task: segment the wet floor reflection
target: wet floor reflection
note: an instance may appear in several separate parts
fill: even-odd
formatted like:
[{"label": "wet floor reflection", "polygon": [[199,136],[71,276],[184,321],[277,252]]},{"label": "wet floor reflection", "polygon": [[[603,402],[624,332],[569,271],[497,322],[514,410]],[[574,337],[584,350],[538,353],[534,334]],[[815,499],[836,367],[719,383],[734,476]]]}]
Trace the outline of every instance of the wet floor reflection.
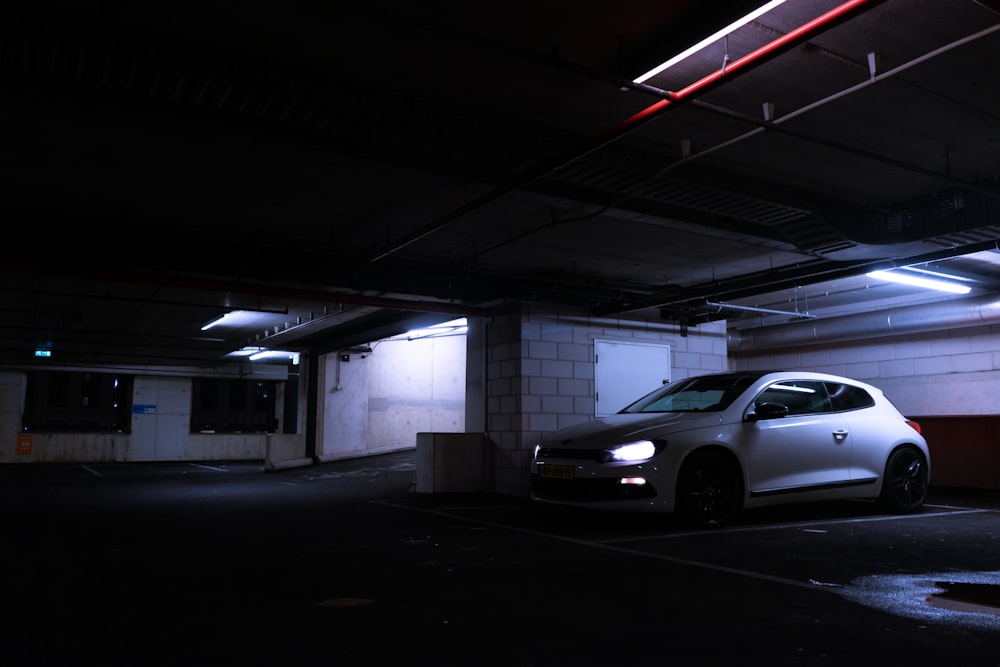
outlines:
[{"label": "wet floor reflection", "polygon": [[943,592],[929,596],[928,602],[937,607],[958,611],[992,614],[1000,616],[1000,584],[990,583],[978,583],[947,581],[940,581],[935,583]]},{"label": "wet floor reflection", "polygon": [[876,575],[857,579],[842,590],[844,596],[857,602],[892,614],[934,622],[957,624],[985,630],[1000,631],[1000,571],[986,572],[955,572],[913,575]]}]

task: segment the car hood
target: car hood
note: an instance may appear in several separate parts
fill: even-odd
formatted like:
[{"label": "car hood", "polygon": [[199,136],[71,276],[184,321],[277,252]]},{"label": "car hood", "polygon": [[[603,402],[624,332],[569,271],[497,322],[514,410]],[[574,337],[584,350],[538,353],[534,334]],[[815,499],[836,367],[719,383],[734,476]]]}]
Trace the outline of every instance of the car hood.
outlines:
[{"label": "car hood", "polygon": [[551,433],[544,437],[543,446],[555,448],[599,448],[608,446],[611,442],[624,442],[632,439],[645,438],[653,438],[675,432],[721,423],[721,412],[671,412],[650,414],[613,414]]}]

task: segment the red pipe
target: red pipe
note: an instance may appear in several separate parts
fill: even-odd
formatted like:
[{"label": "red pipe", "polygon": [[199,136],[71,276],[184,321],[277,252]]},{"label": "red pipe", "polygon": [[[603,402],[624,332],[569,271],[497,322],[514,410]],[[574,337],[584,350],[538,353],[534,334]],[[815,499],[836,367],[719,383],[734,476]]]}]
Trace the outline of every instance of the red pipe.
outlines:
[{"label": "red pipe", "polygon": [[572,151],[551,161],[544,162],[537,168],[447,213],[385,248],[371,258],[370,262],[374,263],[439,230],[455,219],[572,163],[611,142],[625,135],[666,110],[690,98],[696,93],[706,91],[737,74],[758,65],[831,27],[866,5],[875,5],[884,0],[850,0],[731,63],[717,71],[676,92],[669,92],[668,96],[637,113]]},{"label": "red pipe", "polygon": [[877,4],[867,0],[851,0],[829,11],[742,57],[713,73],[671,95],[672,101],[680,101],[718,82],[735,71],[739,71],[750,65],[758,65],[786,49],[796,45],[808,38],[821,29],[828,29],[835,23],[847,17],[849,13],[866,4]]}]

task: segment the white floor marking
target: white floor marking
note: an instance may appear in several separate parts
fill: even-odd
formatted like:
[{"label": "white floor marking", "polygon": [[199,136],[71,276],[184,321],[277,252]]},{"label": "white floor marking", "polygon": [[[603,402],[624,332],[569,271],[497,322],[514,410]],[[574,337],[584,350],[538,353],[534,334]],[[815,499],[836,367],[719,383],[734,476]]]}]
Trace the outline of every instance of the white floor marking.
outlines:
[{"label": "white floor marking", "polygon": [[819,525],[832,525],[897,520],[917,520],[922,518],[988,512],[995,512],[996,510],[965,508],[942,512],[902,515],[896,515],[763,526],[751,526],[717,530],[688,531],[666,535],[606,540],[589,540],[570,537],[472,518],[439,509],[423,509],[382,501],[373,501],[374,503],[396,508],[443,516],[465,522],[562,541],[573,544],[703,569],[726,573],[748,578],[767,581],[784,585],[841,595],[844,589],[840,586],[826,585],[810,580],[805,581],[761,573],[749,570],[708,563],[618,546],[615,544],[633,541],[645,541],[678,537],[727,533],[812,527]]},{"label": "white floor marking", "polygon": [[633,549],[615,546],[609,542],[587,540],[563,536],[545,532],[526,529],[505,524],[475,519],[439,510],[416,508],[383,501],[372,501],[386,506],[442,516],[463,521],[565,542],[582,546],[684,565],[701,569],[705,569],[792,586],[827,592],[838,590],[827,587],[818,587],[807,582],[741,569],[707,563]]}]

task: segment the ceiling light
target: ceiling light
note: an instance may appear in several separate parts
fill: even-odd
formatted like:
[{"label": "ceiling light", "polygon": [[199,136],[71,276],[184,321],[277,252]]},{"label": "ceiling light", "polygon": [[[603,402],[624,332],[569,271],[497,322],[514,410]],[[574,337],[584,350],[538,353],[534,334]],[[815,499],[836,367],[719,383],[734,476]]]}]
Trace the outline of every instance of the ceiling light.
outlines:
[{"label": "ceiling light", "polygon": [[227,356],[240,357],[249,357],[265,349],[261,347],[247,346],[232,352]]},{"label": "ceiling light", "polygon": [[700,41],[633,80],[636,83],[642,83],[665,70],[731,33],[781,4],[786,0],[771,0],[733,23]]},{"label": "ceiling light", "polygon": [[233,310],[205,324],[201,328],[203,331],[218,325],[234,326],[247,323],[255,315],[251,312],[242,310]]},{"label": "ceiling light", "polygon": [[246,346],[240,349],[230,352],[226,357],[237,358],[245,358],[250,361],[286,360],[291,361],[293,365],[299,365],[301,352],[296,352],[284,350],[273,350],[261,347],[253,346]]},{"label": "ceiling light", "polygon": [[915,269],[914,272],[883,270],[866,273],[866,277],[890,281],[907,285],[943,291],[958,294],[968,294],[972,289],[968,286],[955,281],[963,280],[959,277],[925,270]]},{"label": "ceiling light", "polygon": [[256,309],[239,309],[230,311],[217,318],[208,322],[201,327],[203,331],[216,326],[235,327],[266,327],[277,319],[284,318],[288,312],[287,308],[278,310]]},{"label": "ceiling light", "polygon": [[301,353],[284,350],[275,350],[263,349],[253,353],[248,357],[249,361],[276,360],[290,360],[294,365],[298,365]]},{"label": "ceiling light", "polygon": [[438,324],[427,328],[408,331],[405,335],[408,340],[413,340],[422,338],[449,335],[462,334],[467,333],[467,318],[460,318],[447,322]]}]

